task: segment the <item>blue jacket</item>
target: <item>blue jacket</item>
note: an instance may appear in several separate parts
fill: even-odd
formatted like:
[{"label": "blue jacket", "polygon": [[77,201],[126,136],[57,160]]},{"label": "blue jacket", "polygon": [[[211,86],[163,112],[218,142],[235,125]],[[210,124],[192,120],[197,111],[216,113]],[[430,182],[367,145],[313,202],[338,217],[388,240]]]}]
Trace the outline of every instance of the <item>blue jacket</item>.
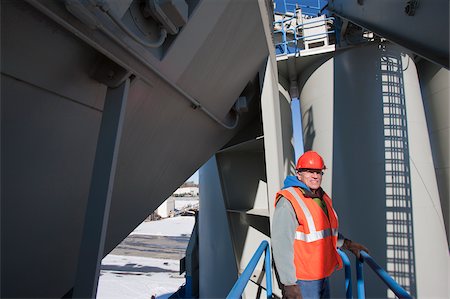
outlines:
[{"label": "blue jacket", "polygon": [[290,187],[299,187],[306,190],[311,191],[306,185],[295,176],[287,176],[285,180],[284,181],[284,185],[282,189],[286,189]]}]

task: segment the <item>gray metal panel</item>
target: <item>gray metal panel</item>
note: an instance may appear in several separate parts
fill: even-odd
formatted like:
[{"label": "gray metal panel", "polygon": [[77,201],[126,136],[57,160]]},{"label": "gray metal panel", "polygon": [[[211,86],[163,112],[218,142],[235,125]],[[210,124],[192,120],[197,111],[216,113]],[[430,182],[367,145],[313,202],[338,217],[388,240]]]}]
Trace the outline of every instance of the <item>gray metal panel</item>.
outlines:
[{"label": "gray metal panel", "polygon": [[69,99],[102,110],[104,98],[106,91],[106,87],[98,82],[91,79],[87,76],[93,67],[98,55],[92,48],[80,42],[77,37],[69,34],[62,28],[47,18],[43,18],[41,14],[27,4],[22,1],[7,1],[1,4],[1,62],[2,73],[34,85]]},{"label": "gray metal panel", "polygon": [[[257,243],[257,240],[248,239],[247,232],[248,228],[253,225],[250,217],[245,213],[251,209],[258,208],[268,210],[267,201],[263,202],[264,205],[258,207],[257,197],[260,181],[266,184],[266,180],[263,140],[259,139],[243,143],[228,150],[224,150],[217,154],[217,162],[221,180],[225,206],[229,212],[229,220],[235,255],[237,265],[243,266],[241,261],[245,248],[246,242],[253,242]],[[259,230],[268,237],[270,235],[269,226],[269,219],[266,217],[256,217],[261,219],[266,225],[257,225],[255,228]]]},{"label": "gray metal panel", "polygon": [[[228,5],[216,23],[216,30],[210,33],[204,42],[204,46],[192,57],[183,74],[176,82],[195,98],[204,99],[204,105],[211,108],[216,115],[224,115],[224,112],[229,110],[234,103],[230,98],[237,99],[247,82],[253,79],[255,74],[254,70],[259,68],[268,54],[267,44],[262,23],[261,16],[258,12],[259,8],[257,1],[250,1],[232,0]],[[235,57],[245,57],[245,63],[240,59]],[[201,84],[203,88],[195,88]],[[207,80],[210,84],[204,85]]]},{"label": "gray metal panel", "polygon": [[216,155],[221,176],[227,208],[229,209],[246,211],[255,207],[256,192],[257,192],[259,180],[266,181],[263,139],[252,141],[252,148],[242,147],[232,151],[224,151]]},{"label": "gray metal panel", "polygon": [[1,271],[2,297],[36,298],[41,297],[61,297],[73,285],[73,276],[66,273],[75,273],[84,215],[101,116],[99,111],[71,101],[33,85],[2,75],[1,80],[1,106],[2,151],[1,164],[2,169],[1,226]]},{"label": "gray metal panel", "polygon": [[199,255],[201,259],[200,264],[200,298],[225,298],[238,277],[237,269],[233,252],[232,242],[225,207],[218,169],[215,156],[213,157],[201,168],[199,176],[199,181],[201,188],[200,202],[201,210],[199,214]]},{"label": "gray metal panel", "polygon": [[[2,186],[2,297],[61,297],[73,286],[82,226],[106,87],[88,76],[99,55],[104,55],[135,75],[131,84],[108,226],[105,253],[109,252],[181,184],[242,128],[227,130],[202,111],[193,109],[186,95],[179,91],[175,81],[167,82],[167,71],[159,60],[140,49],[121,45],[98,30],[91,30],[73,17],[60,1],[30,1],[57,22],[49,21],[48,17],[22,1],[2,1]],[[173,71],[186,79],[183,83],[197,91],[206,87],[222,85],[219,97],[212,88],[197,99],[222,116],[226,114],[250,79],[255,77],[269,49],[265,34],[261,29],[262,20],[255,1],[245,4],[235,1],[229,9],[246,9],[245,15],[252,15],[244,24],[254,29],[252,39],[246,29],[241,37],[237,27],[245,25],[239,22],[230,33],[225,30],[231,24],[220,17],[220,13],[213,10],[199,10],[192,17],[203,21],[209,18],[220,20],[220,25],[211,27],[208,34],[233,36],[244,49],[258,49],[250,60],[233,42],[217,45],[204,42],[190,52],[199,64],[212,70],[200,83],[196,78],[200,69],[191,66]],[[175,40],[171,47],[189,48],[189,35],[182,43]],[[191,24],[199,30],[205,23],[196,21]],[[241,118],[240,125],[246,126],[245,113]],[[28,239],[17,240],[17,236],[28,234]],[[184,51],[173,51],[181,57]],[[233,20],[231,10],[226,15]],[[223,76],[220,71],[231,72]]]},{"label": "gray metal panel", "polygon": [[[359,1],[349,0],[334,0],[329,2],[329,9],[339,15],[391,41],[409,49],[417,54],[443,66],[449,69],[449,0],[408,1],[394,1],[390,0],[376,1],[367,1],[363,0]],[[419,4],[414,15],[410,16],[405,13],[406,6],[416,3]]]},{"label": "gray metal panel", "polygon": [[[238,273],[242,273],[245,267],[254,253],[261,241],[270,237],[270,228],[268,208],[266,174],[263,140],[260,138],[247,141],[222,150],[216,156],[218,171],[220,176],[221,190],[228,218],[228,224],[231,234],[231,238],[234,251],[234,261],[238,269]],[[263,290],[256,290],[263,284],[259,283],[254,287],[253,283],[249,283],[250,286],[246,289],[244,296],[251,298],[255,297],[257,293]],[[259,266],[255,271],[255,275],[263,267]]]},{"label": "gray metal panel", "polygon": [[112,201],[108,230],[108,234],[105,247],[105,254],[110,251],[154,210],[213,154],[218,150],[233,136],[234,132],[224,129],[199,110],[193,110],[188,102],[163,83],[154,78],[155,86],[150,86],[141,80],[135,79],[131,86],[122,140],[120,148],[115,190]]},{"label": "gray metal panel", "polygon": [[[266,155],[264,148],[265,142],[261,135],[262,120],[258,103],[258,109],[251,108],[259,112],[254,117],[253,122],[244,128],[229,144],[216,154],[216,158],[202,168],[201,177],[205,176],[212,179],[206,180],[201,179],[201,199],[202,213],[213,213],[209,203],[205,209],[204,202],[216,202],[214,209],[215,217],[201,215],[200,226],[205,235],[211,234],[207,228],[218,230],[224,230],[224,224],[231,233],[230,243],[225,246],[232,245],[234,256],[233,261],[237,268],[238,274],[242,272],[262,240],[268,240],[270,235],[270,225],[269,210],[272,200],[267,197]],[[201,297],[224,297],[232,287],[224,290],[222,286],[216,286],[221,282],[216,279],[217,267],[203,266],[216,263],[221,257],[221,251],[211,249],[212,245],[208,244],[209,240],[200,241],[200,255],[205,256],[201,265],[201,282],[206,281],[204,285],[200,284],[201,292]],[[263,67],[261,78],[267,80],[264,84],[265,100],[278,106],[278,89],[273,89],[273,80],[265,79],[274,75],[272,69]],[[255,271],[256,279],[248,285],[243,296],[251,298],[264,296],[264,291],[260,288],[266,283],[261,281],[263,275],[259,275],[262,268],[260,264]],[[224,223],[222,217],[222,213],[226,213],[228,220]],[[211,191],[214,185],[216,189],[214,193]],[[223,293],[218,293],[216,289],[220,289]],[[269,96],[275,94],[275,99]],[[218,182],[212,181],[217,177]]]}]

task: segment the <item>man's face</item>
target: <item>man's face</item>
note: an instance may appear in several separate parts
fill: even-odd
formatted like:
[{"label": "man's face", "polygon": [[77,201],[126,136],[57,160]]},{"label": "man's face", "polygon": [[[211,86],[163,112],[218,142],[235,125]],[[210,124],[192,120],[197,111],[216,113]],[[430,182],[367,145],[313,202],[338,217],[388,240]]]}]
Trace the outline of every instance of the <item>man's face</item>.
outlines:
[{"label": "man's face", "polygon": [[309,170],[305,170],[297,171],[297,178],[304,183],[313,191],[318,189],[321,185],[322,177],[323,173],[322,170],[312,169],[307,169]]}]

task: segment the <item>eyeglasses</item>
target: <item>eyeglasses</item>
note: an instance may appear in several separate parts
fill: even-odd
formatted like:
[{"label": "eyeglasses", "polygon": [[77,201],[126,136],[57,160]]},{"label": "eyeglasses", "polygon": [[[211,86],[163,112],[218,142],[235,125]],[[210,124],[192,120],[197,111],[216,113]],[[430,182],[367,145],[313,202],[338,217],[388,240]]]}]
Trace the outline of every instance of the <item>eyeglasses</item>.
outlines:
[{"label": "eyeglasses", "polygon": [[319,175],[323,175],[325,173],[321,170],[317,169],[297,169],[297,171],[298,173],[303,172],[307,172],[308,174],[312,174],[314,173]]}]

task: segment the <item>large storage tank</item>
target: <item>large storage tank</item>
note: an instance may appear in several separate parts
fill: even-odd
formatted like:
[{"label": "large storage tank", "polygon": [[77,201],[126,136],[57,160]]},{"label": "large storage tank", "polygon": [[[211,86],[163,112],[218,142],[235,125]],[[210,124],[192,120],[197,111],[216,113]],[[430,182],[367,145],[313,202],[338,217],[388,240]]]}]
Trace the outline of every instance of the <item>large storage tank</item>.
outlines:
[{"label": "large storage tank", "polygon": [[441,202],[441,206],[447,231],[447,239],[449,242],[450,236],[449,220],[450,214],[449,202],[450,200],[450,148],[450,120],[449,115],[450,97],[449,93],[450,77],[450,72],[446,69],[425,60],[421,60],[418,64],[418,70],[423,100],[426,113],[435,169]]},{"label": "large storage tank", "polygon": [[[353,48],[336,53],[335,57],[315,68],[307,78],[300,78],[301,92],[300,96],[305,144],[305,149],[312,149],[322,153],[329,168],[324,178],[324,189],[332,193],[333,200],[340,219],[341,230],[345,235],[366,245],[370,250],[371,255],[408,291],[414,296],[425,298],[436,297],[448,297],[448,258],[447,243],[427,128],[416,67],[408,53],[390,44],[373,44],[368,46]],[[366,294],[371,297],[385,297],[389,293],[384,285],[371,271],[366,270]],[[343,284],[343,270],[333,280],[334,285]],[[337,294],[343,287],[334,287],[334,296],[344,297],[343,293]]]}]

